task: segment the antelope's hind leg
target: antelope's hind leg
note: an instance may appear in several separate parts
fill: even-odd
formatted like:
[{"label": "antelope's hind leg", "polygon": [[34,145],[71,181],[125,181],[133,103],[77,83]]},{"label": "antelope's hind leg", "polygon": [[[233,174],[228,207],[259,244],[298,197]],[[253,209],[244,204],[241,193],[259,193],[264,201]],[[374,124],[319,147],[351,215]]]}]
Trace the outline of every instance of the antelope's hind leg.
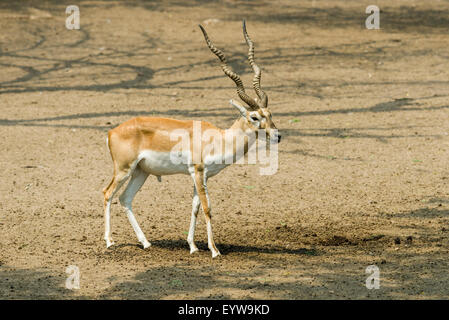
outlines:
[{"label": "antelope's hind leg", "polygon": [[148,248],[151,245],[146,238],[139,225],[132,211],[132,202],[135,196],[142,186],[148,177],[148,173],[144,172],[138,165],[133,172],[130,180],[124,192],[120,195],[119,199],[121,204],[124,208],[127,214],[127,216],[135,232],[138,239],[142,244],[144,249]]},{"label": "antelope's hind leg", "polygon": [[198,249],[194,242],[194,237],[196,225],[197,216],[199,209],[200,205],[200,201],[195,185],[194,187],[194,191],[192,203],[192,210],[190,226],[188,235],[187,240],[188,243],[190,247],[190,253],[192,254],[198,251]]},{"label": "antelope's hind leg", "polygon": [[113,197],[126,181],[129,177],[129,171],[118,171],[114,176],[108,186],[103,190],[104,198],[104,209],[105,229],[105,233],[104,238],[106,242],[106,247],[108,248],[114,244],[111,235],[111,225],[110,221],[111,211],[111,205]]}]

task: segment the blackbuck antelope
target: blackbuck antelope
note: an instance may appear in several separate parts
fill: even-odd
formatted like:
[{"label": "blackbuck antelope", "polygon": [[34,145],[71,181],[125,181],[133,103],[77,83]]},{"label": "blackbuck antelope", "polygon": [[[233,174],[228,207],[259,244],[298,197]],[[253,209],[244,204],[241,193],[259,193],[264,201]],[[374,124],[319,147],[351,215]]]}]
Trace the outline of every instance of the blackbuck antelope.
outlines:
[{"label": "blackbuck antelope", "polygon": [[[223,130],[216,127],[209,122],[152,117],[137,117],[127,121],[108,132],[108,144],[114,167],[114,175],[111,182],[104,190],[105,239],[107,248],[114,244],[111,236],[110,209],[112,198],[129,177],[129,183],[119,199],[139,240],[145,249],[150,246],[132,211],[132,200],[150,174],[156,176],[160,180],[162,175],[185,174],[192,176],[194,184],[192,209],[190,225],[187,241],[190,247],[190,254],[199,251],[194,242],[194,237],[197,215],[201,203],[203,209],[207,226],[208,246],[214,258],[221,254],[215,245],[212,232],[210,203],[206,184],[207,180],[244,155],[255,141],[258,131],[264,132],[265,136],[276,143],[280,141],[280,136],[272,119],[271,113],[268,108],[268,96],[260,89],[261,71],[254,59],[254,46],[246,30],[245,21],[243,21],[243,34],[249,48],[248,59],[254,73],[253,85],[257,98],[253,99],[246,93],[240,77],[228,65],[224,54],[213,45],[204,28],[200,26],[209,49],[221,60],[221,67],[225,74],[235,82],[238,95],[247,106],[245,107],[231,99],[230,104],[239,110],[240,116],[229,129]],[[204,141],[203,133],[213,131],[220,141],[219,146],[233,145],[227,152],[212,152],[211,141]],[[176,148],[181,132],[185,133],[187,148],[180,151]],[[234,141],[244,141],[239,145],[234,145]]]}]

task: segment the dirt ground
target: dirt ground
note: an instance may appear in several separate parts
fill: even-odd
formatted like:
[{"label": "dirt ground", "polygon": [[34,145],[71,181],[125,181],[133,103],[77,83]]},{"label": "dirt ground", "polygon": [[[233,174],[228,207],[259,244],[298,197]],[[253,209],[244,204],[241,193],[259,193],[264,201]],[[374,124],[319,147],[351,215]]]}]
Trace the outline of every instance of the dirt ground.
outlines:
[{"label": "dirt ground", "polygon": [[[42,1],[0,2],[0,135],[0,299],[329,299],[447,299],[449,295],[449,120],[449,1],[346,1],[328,0],[238,1]],[[107,250],[103,238],[103,189],[112,177],[112,164],[105,142],[107,130],[137,115],[207,120],[225,129],[239,116],[227,101],[237,96],[233,82],[224,76],[216,59],[207,48],[197,24],[202,23],[250,90],[252,74],[246,58],[247,48],[241,33],[241,20],[245,18],[256,47],[256,60],[263,69],[262,86],[269,95],[273,118],[283,137],[279,150],[279,171],[273,176],[260,176],[258,165],[233,165],[209,181],[215,240],[223,256],[213,260],[208,250],[204,218],[200,212],[196,240],[201,252],[190,256],[186,240],[191,210],[192,184],[190,176],[164,176],[161,183],[151,176],[134,201],[135,214],[152,247],[143,251],[121,206],[115,200],[112,209],[112,228],[116,246]],[[65,7],[76,3],[80,9],[80,30],[65,29]],[[365,29],[366,8],[370,3],[380,6],[380,30]],[[65,289],[67,266],[80,267],[80,290]],[[366,289],[367,267],[374,264],[380,268],[380,289]]]}]

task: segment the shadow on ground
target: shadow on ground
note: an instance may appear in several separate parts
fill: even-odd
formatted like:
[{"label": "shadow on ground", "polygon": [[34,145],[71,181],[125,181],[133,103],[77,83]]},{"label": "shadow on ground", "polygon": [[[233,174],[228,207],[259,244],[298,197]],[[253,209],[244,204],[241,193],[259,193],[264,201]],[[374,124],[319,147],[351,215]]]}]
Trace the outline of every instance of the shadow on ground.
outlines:
[{"label": "shadow on ground", "polygon": [[[18,269],[10,267],[4,265],[0,265],[0,299],[74,299],[73,291],[69,290],[64,287],[67,275],[62,273],[60,274],[56,274],[46,271],[30,269]],[[84,298],[82,297],[77,297],[77,299]]]}]

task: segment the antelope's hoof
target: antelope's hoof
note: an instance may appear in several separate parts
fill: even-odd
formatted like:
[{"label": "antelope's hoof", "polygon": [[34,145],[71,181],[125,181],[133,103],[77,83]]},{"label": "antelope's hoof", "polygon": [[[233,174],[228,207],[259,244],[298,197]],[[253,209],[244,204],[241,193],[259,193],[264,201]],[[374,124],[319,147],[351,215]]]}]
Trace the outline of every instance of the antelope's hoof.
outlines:
[{"label": "antelope's hoof", "polygon": [[115,244],[114,241],[110,240],[106,240],[106,247],[107,249],[114,245]]},{"label": "antelope's hoof", "polygon": [[221,253],[217,250],[216,252],[212,251],[212,258],[215,258],[221,255]]},{"label": "antelope's hoof", "polygon": [[142,243],[143,249],[146,249],[150,247],[151,245],[151,243],[147,241],[143,241]]},{"label": "antelope's hoof", "polygon": [[197,247],[192,248],[190,250],[190,254],[192,254],[199,251]]}]

